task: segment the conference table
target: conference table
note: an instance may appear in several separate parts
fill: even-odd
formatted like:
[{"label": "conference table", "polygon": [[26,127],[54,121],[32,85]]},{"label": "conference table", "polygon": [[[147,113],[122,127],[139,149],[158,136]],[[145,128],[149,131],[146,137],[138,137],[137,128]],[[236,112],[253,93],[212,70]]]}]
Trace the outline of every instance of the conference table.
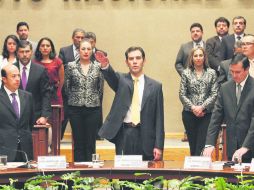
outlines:
[{"label": "conference table", "polygon": [[[154,161],[148,162],[148,167],[138,167],[118,168],[114,167],[114,161],[104,161],[104,166],[94,168],[90,166],[85,164],[81,164],[69,163],[66,169],[46,169],[44,170],[36,168],[29,169],[27,168],[8,168],[0,171],[0,184],[7,183],[9,182],[9,178],[16,179],[20,182],[24,182],[28,179],[35,176],[40,175],[47,175],[54,174],[54,180],[60,180],[60,176],[64,174],[79,171],[82,177],[105,177],[109,179],[133,179],[142,180],[150,178],[154,178],[158,176],[163,176],[167,179],[180,179],[184,178],[188,176],[199,176],[211,178],[212,177],[225,177],[229,181],[236,182],[236,175],[240,175],[241,173],[245,175],[253,175],[254,177],[254,172],[244,171],[236,171],[230,168],[221,170],[201,169],[184,169],[183,162],[177,161]],[[147,173],[151,175],[147,175],[135,176],[134,173]]]}]

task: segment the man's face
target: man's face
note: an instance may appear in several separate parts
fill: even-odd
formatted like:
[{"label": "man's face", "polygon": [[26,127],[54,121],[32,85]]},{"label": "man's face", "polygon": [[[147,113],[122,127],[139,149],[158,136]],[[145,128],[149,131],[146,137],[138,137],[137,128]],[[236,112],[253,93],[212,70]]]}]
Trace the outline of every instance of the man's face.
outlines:
[{"label": "man's face", "polygon": [[24,67],[26,65],[30,62],[32,55],[32,49],[31,51],[30,46],[26,46],[25,48],[18,48],[18,50],[17,54],[18,58],[22,65],[23,63]]},{"label": "man's face", "polygon": [[252,59],[254,58],[254,36],[245,36],[244,38],[243,36],[242,43],[242,53],[249,58]]},{"label": "man's face", "polygon": [[85,34],[81,32],[76,32],[74,36],[72,37],[73,41],[73,43],[77,49],[78,47],[79,49],[80,43],[84,38],[85,36]]},{"label": "man's face", "polygon": [[20,75],[19,70],[16,66],[12,65],[8,66],[4,68],[6,72],[7,76],[6,77],[2,77],[4,84],[6,87],[8,89],[13,92],[17,90],[19,88],[20,82]]},{"label": "man's face", "polygon": [[191,32],[191,37],[194,42],[198,42],[202,40],[202,37],[203,33],[199,27],[193,27],[190,32]]},{"label": "man's face", "polygon": [[17,32],[17,36],[18,35],[20,40],[27,40],[28,39],[29,31],[27,27],[28,26],[22,25],[24,26],[20,26]]},{"label": "man's face", "polygon": [[237,83],[241,83],[247,76],[249,72],[249,68],[244,69],[243,66],[242,62],[237,62],[239,63],[230,65],[230,69],[229,67],[233,80]]},{"label": "man's face", "polygon": [[142,57],[142,53],[138,50],[137,50],[130,52],[128,55],[128,60],[127,58],[126,63],[129,68],[130,73],[136,77],[139,77],[143,72],[143,67],[145,63],[145,61]]},{"label": "man's face", "polygon": [[243,33],[244,33],[244,31],[246,27],[246,25],[244,23],[244,19],[234,19],[232,26],[233,26],[233,30],[235,34],[240,35]]},{"label": "man's face", "polygon": [[229,29],[226,22],[218,22],[216,26],[216,29],[217,35],[222,37],[228,34]]},{"label": "man's face", "polygon": [[89,39],[89,40],[91,44],[92,48],[95,48],[96,44],[96,41],[94,39],[90,38]]}]

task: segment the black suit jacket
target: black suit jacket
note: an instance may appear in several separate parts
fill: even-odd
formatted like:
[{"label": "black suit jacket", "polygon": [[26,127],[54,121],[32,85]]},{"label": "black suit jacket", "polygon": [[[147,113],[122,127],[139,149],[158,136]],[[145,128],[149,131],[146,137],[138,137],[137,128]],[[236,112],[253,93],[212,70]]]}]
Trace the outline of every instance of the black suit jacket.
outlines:
[{"label": "black suit jacket", "polygon": [[218,71],[218,68],[222,59],[221,56],[221,41],[218,36],[213,36],[215,37],[209,38],[206,42],[206,51],[208,58],[209,66],[213,69],[217,71]]},{"label": "black suit jacket", "polygon": [[73,49],[73,45],[69,45],[69,46],[61,48],[59,53],[59,57],[63,62],[64,68],[66,68],[66,65],[69,63],[67,62],[71,62],[75,61],[75,59]]},{"label": "black suit jacket", "polygon": [[[20,89],[25,90],[29,92],[33,95],[35,115],[35,121],[40,117],[45,117],[47,118],[51,116],[52,109],[51,108],[51,97],[49,83],[49,78],[46,69],[42,66],[38,64],[32,62],[31,65],[29,73],[29,77],[28,77],[26,89],[23,89],[22,82],[20,84]],[[19,69],[19,64],[14,62],[14,66],[15,64]]]},{"label": "black suit jacket", "polygon": [[231,159],[235,151],[241,147],[246,147],[250,149],[253,154],[254,144],[254,79],[248,75],[244,88],[242,90],[241,96],[238,106],[236,100],[236,86],[235,81],[231,80],[225,83],[221,86],[211,119],[208,129],[206,141],[206,145],[215,145],[216,140],[223,121],[225,121],[227,126],[226,128],[227,140],[227,155]]},{"label": "black suit jacket", "polygon": [[[146,76],[145,77],[145,83],[142,101],[141,108],[141,136],[140,143],[142,143],[142,147],[145,154],[149,156],[153,156],[153,148],[158,148],[163,150],[164,146],[164,117],[163,100],[162,85],[156,81]],[[109,140],[113,141],[122,126],[123,121],[131,104],[133,92],[133,81],[129,73],[124,74],[120,73],[116,73],[110,65],[109,68],[105,70],[102,70],[103,75],[111,88],[115,91],[115,95],[113,103],[110,112],[104,122],[99,132],[100,136]]]},{"label": "black suit jacket", "polygon": [[34,114],[33,107],[33,102],[31,93],[22,90],[18,90],[20,102],[20,118],[17,118],[8,95],[3,87],[0,91],[0,155],[8,155],[8,162],[14,161],[16,156],[17,151],[14,151],[18,149],[18,136],[20,140],[21,150],[26,152],[29,160],[33,159],[33,146],[31,130],[33,126],[33,118]]}]

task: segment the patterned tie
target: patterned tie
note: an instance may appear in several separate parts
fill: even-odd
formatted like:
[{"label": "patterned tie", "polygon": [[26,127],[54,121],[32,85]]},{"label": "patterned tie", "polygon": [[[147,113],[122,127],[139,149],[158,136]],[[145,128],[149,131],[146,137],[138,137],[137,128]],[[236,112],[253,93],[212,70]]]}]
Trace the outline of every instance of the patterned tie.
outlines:
[{"label": "patterned tie", "polygon": [[27,85],[27,81],[26,70],[27,69],[24,65],[22,73],[22,79],[21,77],[22,82],[23,90],[25,90]]},{"label": "patterned tie", "polygon": [[12,105],[18,119],[20,117],[19,110],[18,101],[17,103],[16,97],[16,93],[13,93],[11,94],[12,98]]},{"label": "patterned tie", "polygon": [[237,84],[237,92],[236,96],[237,100],[237,105],[238,105],[240,100],[241,94],[241,85],[239,84]]},{"label": "patterned tie", "polygon": [[79,62],[78,61],[80,57],[79,53],[79,49],[77,48],[76,47],[75,54],[75,62]]},{"label": "patterned tie", "polygon": [[140,110],[139,97],[139,93],[138,78],[134,78],[134,88],[132,100],[131,109],[131,114],[132,124],[133,122],[136,126],[139,122],[140,124]]}]

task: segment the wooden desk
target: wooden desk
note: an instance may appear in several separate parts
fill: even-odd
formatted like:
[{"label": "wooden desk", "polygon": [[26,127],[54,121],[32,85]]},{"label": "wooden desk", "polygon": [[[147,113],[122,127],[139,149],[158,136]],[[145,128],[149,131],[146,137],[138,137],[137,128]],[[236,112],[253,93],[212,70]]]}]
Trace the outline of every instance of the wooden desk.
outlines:
[{"label": "wooden desk", "polygon": [[[230,170],[191,170],[183,169],[183,163],[174,161],[150,162],[147,168],[114,168],[114,161],[105,161],[104,166],[100,168],[91,168],[85,165],[81,166],[76,166],[70,163],[68,168],[56,170],[57,169],[47,170],[43,171],[45,175],[53,174],[55,175],[54,179],[59,180],[61,175],[66,173],[70,173],[76,171],[80,171],[82,177],[92,177],[90,176],[98,177],[105,177],[109,179],[115,179],[113,178],[122,179],[147,179],[151,177],[153,178],[157,176],[163,176],[167,179],[171,179],[175,178],[180,179],[192,175],[192,176],[215,177],[226,177],[230,181],[236,182],[236,178],[235,176],[240,174],[241,172]],[[0,183],[5,183],[9,182],[9,178],[16,179],[20,182],[24,182],[29,178],[38,175],[42,175],[42,171],[37,169],[25,169],[20,168],[16,169],[12,169],[0,170]],[[151,176],[144,175],[144,176],[135,177],[133,173],[150,173]],[[254,172],[243,172],[244,175],[254,175]]]}]

